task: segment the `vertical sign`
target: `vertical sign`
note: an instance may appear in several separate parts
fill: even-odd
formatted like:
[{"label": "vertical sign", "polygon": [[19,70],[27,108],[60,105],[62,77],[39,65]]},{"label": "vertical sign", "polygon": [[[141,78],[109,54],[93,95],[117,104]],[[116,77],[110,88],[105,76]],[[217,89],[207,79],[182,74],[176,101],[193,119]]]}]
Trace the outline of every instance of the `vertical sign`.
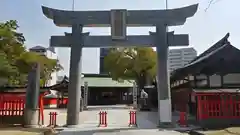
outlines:
[{"label": "vertical sign", "polygon": [[84,109],[87,109],[88,101],[88,82],[84,82]]},{"label": "vertical sign", "polygon": [[137,86],[135,81],[133,84],[133,95],[132,93],[133,97],[133,107],[136,108],[137,108]]},{"label": "vertical sign", "polygon": [[126,24],[127,10],[111,10],[111,35],[113,40],[122,40],[126,39]]}]

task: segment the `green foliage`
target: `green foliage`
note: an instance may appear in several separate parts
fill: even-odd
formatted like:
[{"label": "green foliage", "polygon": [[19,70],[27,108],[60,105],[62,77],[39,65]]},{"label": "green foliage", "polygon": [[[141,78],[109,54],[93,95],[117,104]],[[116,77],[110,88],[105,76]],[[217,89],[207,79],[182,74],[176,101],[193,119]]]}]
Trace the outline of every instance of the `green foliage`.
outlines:
[{"label": "green foliage", "polygon": [[138,84],[138,85],[143,87],[146,82],[146,78],[149,78],[153,80],[153,79],[156,75],[156,53],[152,48],[144,47],[135,47],[133,48],[111,48],[109,53],[104,59],[104,66],[111,76],[113,80],[119,80],[117,81],[126,80],[135,80]]},{"label": "green foliage", "polygon": [[0,69],[0,76],[5,78],[9,76],[11,74],[12,74],[18,70],[14,67],[15,66],[10,65],[7,59],[7,57],[5,53],[4,52],[0,52],[0,66],[1,64]]},{"label": "green foliage", "polygon": [[61,70],[62,68],[59,64],[57,60],[52,59],[48,59],[47,57],[39,55],[36,53],[27,51],[24,45],[25,38],[24,37],[22,33],[17,32],[17,30],[19,26],[17,25],[17,21],[13,20],[11,20],[4,23],[0,23],[0,65],[1,63],[0,70],[0,78],[7,78],[8,80],[9,85],[25,85],[27,80],[27,75],[31,68],[32,64],[37,62],[40,63],[41,71],[41,84],[43,84],[44,85],[47,80],[50,79],[50,74],[55,71],[57,70]]}]

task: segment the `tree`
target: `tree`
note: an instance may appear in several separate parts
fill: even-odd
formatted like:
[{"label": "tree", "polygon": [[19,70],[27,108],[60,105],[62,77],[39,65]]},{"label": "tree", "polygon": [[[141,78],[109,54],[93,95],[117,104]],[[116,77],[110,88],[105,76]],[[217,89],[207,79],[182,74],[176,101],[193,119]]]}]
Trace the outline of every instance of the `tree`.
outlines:
[{"label": "tree", "polygon": [[8,80],[10,80],[15,76],[18,71],[18,67],[15,65],[16,59],[25,49],[23,45],[25,38],[24,38],[22,33],[20,33],[16,32],[17,28],[18,28],[17,21],[11,20],[4,23],[0,23],[0,52],[1,66],[0,73],[1,71],[0,77],[3,78],[8,78]]},{"label": "tree", "polygon": [[24,52],[26,53],[22,53],[20,57],[17,60],[17,64],[19,67],[19,72],[26,74],[30,71],[32,64],[38,62],[40,65],[40,70],[41,86],[45,86],[46,82],[50,79],[51,79],[51,73],[63,69],[63,67],[59,64],[58,60],[54,59],[50,59],[43,55],[40,55],[34,52]]},{"label": "tree", "polygon": [[0,69],[0,78],[5,78],[14,73],[18,70],[11,65],[9,63],[7,59],[7,57],[5,53],[1,52],[0,53],[0,66],[1,64]]},{"label": "tree", "polygon": [[119,81],[126,80],[135,80],[139,88],[142,89],[145,85],[147,81],[146,79],[154,80],[154,79],[156,75],[156,53],[152,48],[146,47],[136,47],[132,48],[111,48],[108,54],[104,59],[104,68],[108,71],[114,81],[115,80]]},{"label": "tree", "polygon": [[17,32],[17,30],[19,26],[17,25],[17,21],[13,20],[11,20],[4,23],[0,23],[0,65],[1,63],[0,71],[0,75],[1,79],[3,77],[8,79],[8,85],[25,85],[27,81],[27,75],[30,70],[32,64],[38,62],[40,63],[41,71],[41,79],[43,83],[42,85],[44,85],[46,81],[50,78],[50,74],[55,71],[58,70],[62,69],[57,60],[49,59],[47,57],[39,55],[36,53],[27,51],[24,45],[25,38],[24,37],[22,33]]}]

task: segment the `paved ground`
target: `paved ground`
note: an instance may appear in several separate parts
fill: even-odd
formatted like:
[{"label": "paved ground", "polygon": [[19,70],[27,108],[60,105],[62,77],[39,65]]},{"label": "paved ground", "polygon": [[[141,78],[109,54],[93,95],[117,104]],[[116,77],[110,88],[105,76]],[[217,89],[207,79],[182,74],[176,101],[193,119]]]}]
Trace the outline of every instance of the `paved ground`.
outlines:
[{"label": "paved ground", "polygon": [[49,135],[54,135],[54,130],[53,130],[49,128],[30,128],[14,127],[4,127],[6,128],[1,127],[0,130],[0,135],[46,135],[44,134]]},{"label": "paved ground", "polygon": [[[157,129],[157,113],[155,112],[138,112],[137,115],[137,122],[138,126],[139,127],[135,128],[128,127],[129,119],[129,108],[125,106],[100,106],[96,107],[89,107],[88,111],[83,111],[85,112],[80,113],[81,119],[81,123],[78,128],[65,128],[61,133],[60,131],[60,135],[106,135],[104,134],[111,135],[126,135],[124,134],[133,135],[144,135],[149,133],[152,135],[181,135],[182,133],[177,132],[173,130],[171,130]],[[108,127],[97,127],[99,121],[98,116],[99,110],[103,110],[107,111],[108,115],[107,114]],[[66,122],[64,120],[66,116],[66,111],[62,110],[59,110],[59,113],[62,118],[57,122],[64,123]]]},{"label": "paved ground", "polygon": [[215,130],[203,131],[199,131],[199,132],[204,134],[205,135],[240,135],[240,127],[230,127],[228,128]]}]

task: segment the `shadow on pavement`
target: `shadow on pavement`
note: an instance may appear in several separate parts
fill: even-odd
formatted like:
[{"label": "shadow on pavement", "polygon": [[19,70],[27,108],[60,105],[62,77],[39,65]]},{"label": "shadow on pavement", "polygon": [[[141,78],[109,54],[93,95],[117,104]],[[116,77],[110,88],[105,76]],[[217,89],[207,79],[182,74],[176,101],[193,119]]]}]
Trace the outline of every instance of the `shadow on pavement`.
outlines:
[{"label": "shadow on pavement", "polygon": [[155,125],[156,128],[158,121],[158,117],[156,112],[144,111],[138,111],[137,113],[137,117],[138,123],[147,123],[147,121],[148,121]]},{"label": "shadow on pavement", "polygon": [[137,114],[137,120],[138,128],[141,129],[158,129],[157,126],[158,118],[156,113],[155,112],[145,111],[138,111]]},{"label": "shadow on pavement", "polygon": [[62,135],[75,135],[79,134],[80,135],[94,135],[96,133],[104,133],[102,134],[106,133],[110,133],[115,132],[113,133],[124,131],[124,130],[127,131],[131,130],[135,130],[138,128],[113,128],[109,129],[107,128],[103,128],[105,129],[101,129],[85,130],[76,131],[78,130],[71,131],[73,130],[69,131],[64,131],[59,134]]},{"label": "shadow on pavement", "polygon": [[91,111],[102,110],[113,110],[124,109],[128,109],[130,108],[126,105],[110,105],[106,106],[88,106],[87,111]]}]

